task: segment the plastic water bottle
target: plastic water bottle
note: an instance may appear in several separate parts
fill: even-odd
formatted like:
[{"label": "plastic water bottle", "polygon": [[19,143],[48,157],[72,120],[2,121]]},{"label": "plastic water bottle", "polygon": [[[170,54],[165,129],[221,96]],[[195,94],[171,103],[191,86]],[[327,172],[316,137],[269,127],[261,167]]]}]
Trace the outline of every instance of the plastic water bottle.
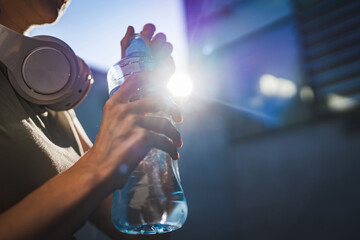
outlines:
[{"label": "plastic water bottle", "polygon": [[[175,161],[166,153],[157,149],[152,149],[131,174],[122,190],[115,190],[111,211],[112,221],[116,228],[122,232],[129,234],[156,234],[170,232],[182,227],[187,217],[188,208],[180,180],[177,161]],[[145,71],[152,70],[156,67],[155,60],[151,55],[151,51],[147,44],[147,40],[137,33],[126,50],[125,58],[120,61],[109,70],[107,80],[108,78],[109,92],[110,96],[118,89],[128,76]],[[148,79],[150,81],[139,90],[136,98],[131,100],[136,100],[146,96],[157,94],[171,101],[172,101],[165,91],[150,82],[153,79]],[[163,117],[171,119],[167,114],[160,112],[151,116]]]}]

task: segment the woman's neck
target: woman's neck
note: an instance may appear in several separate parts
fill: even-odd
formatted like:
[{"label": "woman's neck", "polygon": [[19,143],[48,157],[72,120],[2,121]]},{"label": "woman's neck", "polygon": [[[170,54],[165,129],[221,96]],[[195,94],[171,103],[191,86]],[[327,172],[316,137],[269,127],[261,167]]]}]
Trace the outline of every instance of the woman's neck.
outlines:
[{"label": "woman's neck", "polygon": [[20,14],[19,14],[16,16],[15,16],[8,14],[0,5],[0,23],[8,28],[13,30],[21,34],[23,34],[29,29],[30,25],[26,20],[25,17]]}]

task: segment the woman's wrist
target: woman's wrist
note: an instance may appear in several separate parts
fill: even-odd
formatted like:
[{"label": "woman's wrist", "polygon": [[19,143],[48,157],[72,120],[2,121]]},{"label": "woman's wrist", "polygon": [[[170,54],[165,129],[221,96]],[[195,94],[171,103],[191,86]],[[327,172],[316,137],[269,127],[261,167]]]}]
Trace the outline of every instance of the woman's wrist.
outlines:
[{"label": "woman's wrist", "polygon": [[114,161],[109,161],[109,156],[105,157],[101,152],[97,151],[93,148],[91,148],[76,164],[75,168],[79,167],[89,178],[90,183],[92,186],[101,188],[105,195],[106,196],[111,193],[115,190],[123,187],[126,182],[128,175],[126,172],[121,172],[122,166],[114,166]]}]

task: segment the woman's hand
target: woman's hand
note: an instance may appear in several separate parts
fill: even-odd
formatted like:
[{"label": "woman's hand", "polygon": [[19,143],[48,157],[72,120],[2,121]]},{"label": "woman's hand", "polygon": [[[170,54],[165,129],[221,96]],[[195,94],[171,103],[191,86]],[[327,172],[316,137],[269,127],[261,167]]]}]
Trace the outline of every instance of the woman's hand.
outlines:
[{"label": "woman's hand", "polygon": [[[153,56],[156,60],[157,65],[154,75],[157,79],[157,81],[162,80],[164,85],[167,80],[173,74],[175,70],[175,66],[174,61],[171,55],[172,51],[173,51],[173,47],[171,43],[167,42],[167,38],[165,34],[160,32],[154,35],[156,29],[153,24],[146,24],[141,32],[140,31],[141,35],[147,39]],[[133,27],[129,26],[126,33],[124,37],[120,42],[122,55],[121,53],[122,58],[126,57],[125,56],[125,49],[129,46],[135,31]]]},{"label": "woman's hand", "polygon": [[[89,153],[97,162],[110,176],[115,188],[121,188],[125,182],[130,172],[135,169],[139,162],[146,156],[150,149],[155,148],[165,151],[174,159],[178,159],[179,155],[176,149],[182,147],[182,142],[180,134],[170,121],[164,118],[145,116],[149,113],[155,113],[161,111],[167,112],[172,117],[175,122],[182,122],[182,117],[180,111],[176,106],[167,104],[159,97],[149,97],[132,102],[128,101],[146,81],[160,75],[148,72],[130,76],[119,89],[105,104],[103,111],[103,116],[101,126],[93,147]],[[166,38],[164,34],[159,33],[152,38],[155,28],[152,24],[147,24],[141,33],[146,37],[149,38],[153,53],[160,59],[173,63],[172,59],[170,55],[172,50],[171,44],[166,42]],[[130,26],[124,38],[121,42],[123,52],[124,52],[135,30]]]},{"label": "woman's hand", "polygon": [[[154,25],[152,24],[146,24],[143,28],[143,29],[140,33],[146,38],[149,40],[151,50],[154,57],[161,59],[171,58],[171,55],[173,48],[172,44],[168,42],[167,41],[166,35],[163,33],[158,33],[153,37],[154,34],[156,29]],[[124,58],[125,56],[125,51],[126,49],[130,44],[132,37],[135,33],[134,27],[130,26],[129,26],[126,33],[124,37],[121,41],[120,43],[121,47],[121,53],[122,51],[121,57]]]},{"label": "woman's hand", "polygon": [[[123,185],[127,176],[147,154],[151,148],[157,148],[166,152],[174,159],[178,159],[179,156],[177,151],[182,145],[182,141],[179,133],[168,119],[146,116],[147,113],[155,113],[160,111],[164,111],[171,115],[174,121],[178,122],[182,122],[182,117],[177,107],[170,107],[158,97],[149,97],[133,102],[129,102],[129,100],[143,83],[145,79],[149,77],[149,73],[143,73],[129,77],[119,89],[105,104],[103,111],[103,117],[99,132],[93,147],[90,151],[92,155],[99,159],[99,164],[112,172],[112,174],[118,181],[119,176]],[[164,134],[167,138],[158,134]],[[123,186],[115,186],[118,188]]]}]

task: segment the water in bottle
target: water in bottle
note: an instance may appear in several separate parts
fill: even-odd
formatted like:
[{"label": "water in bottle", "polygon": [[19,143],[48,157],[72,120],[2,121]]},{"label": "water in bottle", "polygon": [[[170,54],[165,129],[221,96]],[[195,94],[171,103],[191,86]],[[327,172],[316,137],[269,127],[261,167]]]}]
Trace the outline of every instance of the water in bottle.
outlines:
[{"label": "water in bottle", "polygon": [[[158,149],[152,149],[131,174],[122,190],[115,191],[111,210],[112,220],[116,228],[122,232],[130,234],[156,234],[168,232],[181,228],[186,219],[188,209],[182,186],[181,187],[177,161],[172,160],[168,154]],[[130,75],[152,70],[156,67],[156,60],[152,57],[150,48],[148,46],[147,39],[137,33],[126,51],[125,58],[120,61],[109,70],[108,75],[109,94],[112,95]],[[151,79],[139,90],[135,100],[150,95],[159,95],[171,102],[170,96],[164,91],[152,84]],[[162,112],[152,115],[152,116],[168,118],[171,122],[171,117]]]}]

